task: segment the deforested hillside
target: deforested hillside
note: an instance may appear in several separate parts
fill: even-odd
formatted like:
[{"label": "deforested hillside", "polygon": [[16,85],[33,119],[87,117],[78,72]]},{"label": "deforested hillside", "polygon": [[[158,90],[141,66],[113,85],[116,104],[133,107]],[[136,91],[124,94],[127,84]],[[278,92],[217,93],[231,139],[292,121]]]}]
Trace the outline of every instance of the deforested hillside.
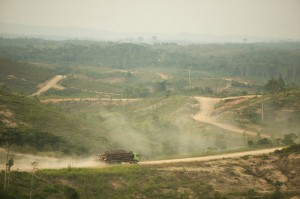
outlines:
[{"label": "deforested hillside", "polygon": [[[50,104],[41,104],[37,98],[31,98],[24,95],[1,89],[0,92],[0,110],[1,132],[12,131],[20,132],[26,141],[23,149],[16,145],[15,147],[20,151],[27,153],[33,153],[47,151],[56,151],[68,155],[83,155],[88,153],[92,150],[99,150],[109,146],[111,142],[108,141],[105,134],[106,130],[102,127],[90,123],[83,118],[70,115]],[[48,149],[42,145],[49,145]],[[91,138],[95,142],[90,142]],[[56,146],[51,148],[51,145],[55,145]],[[25,146],[27,145],[31,146],[28,148]],[[57,143],[53,141],[57,139]],[[30,136],[33,140],[29,139]]]},{"label": "deforested hillside", "polygon": [[47,80],[53,76],[54,74],[50,69],[42,67],[35,66],[30,64],[13,61],[5,59],[0,59],[0,86],[4,86],[15,91],[21,92],[25,94],[31,94],[35,92],[38,88],[40,83],[41,83]]},{"label": "deforested hillside", "polygon": [[[299,88],[295,88],[287,91],[272,93],[267,93],[260,97],[255,97],[249,100],[243,100],[242,98],[221,100],[215,107],[214,114],[218,116],[219,119],[225,122],[233,124],[242,128],[246,131],[255,131],[261,133],[259,134],[267,133],[273,137],[274,142],[281,143],[283,138],[289,136],[296,138],[300,137],[300,100],[300,95]],[[288,142],[284,142],[284,144],[288,144]]]},{"label": "deforested hillside", "polygon": [[[68,100],[57,102],[45,101],[41,103],[37,97],[28,97],[1,89],[1,129],[5,132],[7,128],[11,128],[21,132],[26,132],[34,137],[41,138],[50,136],[50,142],[52,138],[61,140],[54,148],[38,148],[33,146],[27,150],[22,150],[22,152],[31,153],[41,151],[55,151],[67,154],[87,155],[99,153],[104,150],[120,148],[133,150],[142,154],[143,159],[159,159],[169,157],[183,157],[194,155],[209,154],[226,150],[235,150],[240,148],[247,149],[246,138],[227,131],[210,124],[200,123],[192,118],[199,110],[199,105],[196,99],[184,96],[162,97],[151,99],[137,99],[133,100],[127,99],[105,99],[97,98],[93,100],[89,99],[72,100]],[[47,146],[47,139],[42,142]]]},{"label": "deforested hillside", "polygon": [[27,142],[21,145],[14,146],[16,151],[31,153],[54,151],[58,154],[73,155],[94,155],[108,149],[126,149],[139,152],[144,160],[205,155],[227,151],[272,147],[299,142],[299,91],[298,87],[299,43],[216,44],[202,44],[188,45],[158,44],[152,45],[111,42],[79,41],[51,41],[35,39],[6,39],[0,38],[1,64],[1,129],[5,132],[15,131],[20,133]]}]

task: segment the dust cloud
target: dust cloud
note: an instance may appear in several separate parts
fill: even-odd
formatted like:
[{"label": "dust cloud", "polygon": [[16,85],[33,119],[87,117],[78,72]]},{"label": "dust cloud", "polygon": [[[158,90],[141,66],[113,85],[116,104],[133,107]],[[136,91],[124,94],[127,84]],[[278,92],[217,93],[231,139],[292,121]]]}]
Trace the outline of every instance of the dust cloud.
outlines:
[{"label": "dust cloud", "polygon": [[[197,114],[190,116],[184,115],[180,116],[176,116],[172,122],[167,124],[161,123],[157,123],[154,121],[147,121],[143,123],[135,123],[121,113],[119,114],[107,112],[103,116],[108,127],[113,130],[107,133],[108,138],[113,143],[106,149],[120,149],[131,150],[140,153],[143,161],[159,158],[172,157],[180,155],[186,155],[197,154],[214,150],[220,150],[237,148],[245,145],[245,141],[240,133],[225,133],[229,129],[222,130],[211,114],[214,110],[214,105],[221,99],[200,97],[195,99],[198,103],[200,110]],[[57,158],[28,155],[16,154],[15,163],[12,170],[24,170],[28,171],[32,170],[31,162],[38,162],[38,169],[44,169],[48,168],[51,169],[71,168],[90,167],[104,167],[105,163],[96,161],[96,155],[85,158]],[[134,126],[138,124],[143,126]],[[4,168],[4,164],[0,167]]]},{"label": "dust cloud", "polygon": [[[40,169],[54,169],[71,168],[75,168],[94,167],[103,167],[106,165],[96,160],[96,156],[78,159],[79,158],[69,158],[71,157],[63,158],[58,158],[39,156],[35,155],[19,154],[20,153],[12,155],[14,156],[14,164],[12,168],[10,169],[13,171],[31,171],[33,168],[31,164],[31,163],[36,162],[38,163],[37,168]],[[5,168],[5,166],[2,162],[1,167],[1,168]]]},{"label": "dust cloud", "polygon": [[[149,138],[146,134],[135,129],[129,125],[129,121],[122,115],[112,115],[114,116],[107,117],[107,123],[109,127],[110,125],[114,130],[111,132],[109,132],[109,137],[111,141],[121,148],[128,149],[138,152],[142,152],[145,154],[149,154],[151,149],[151,146],[149,142]],[[113,128],[117,125],[117,128]]]},{"label": "dust cloud", "polygon": [[[213,112],[215,103],[221,99],[213,98],[202,98],[198,101],[200,108],[200,112],[193,116],[184,115],[174,117],[171,122],[158,121],[143,121],[143,123],[135,123],[122,114],[111,114],[107,113],[105,117],[106,123],[113,131],[108,133],[109,139],[114,143],[111,147],[118,147],[140,153],[143,160],[168,157],[179,155],[187,156],[191,154],[197,154],[213,150],[223,150],[229,148],[236,148],[246,145],[241,134],[242,130],[237,128],[240,135],[223,133],[229,129],[219,127],[210,114]],[[230,126],[231,129],[235,127]]]}]

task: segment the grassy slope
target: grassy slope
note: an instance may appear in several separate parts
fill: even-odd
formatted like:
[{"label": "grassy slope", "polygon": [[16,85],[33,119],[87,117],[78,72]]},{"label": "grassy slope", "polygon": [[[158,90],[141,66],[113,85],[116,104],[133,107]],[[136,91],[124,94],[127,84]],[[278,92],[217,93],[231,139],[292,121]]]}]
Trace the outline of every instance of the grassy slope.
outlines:
[{"label": "grassy slope", "polygon": [[53,76],[55,74],[50,70],[45,68],[34,66],[29,64],[21,63],[4,59],[0,59],[0,85],[5,85],[9,88],[15,91],[21,92],[27,94],[31,94],[35,92],[39,84],[47,80]]},{"label": "grassy slope", "polygon": [[[157,165],[133,165],[111,166],[106,168],[80,169],[70,168],[58,170],[41,170],[36,173],[34,179],[35,181],[33,194],[34,198],[71,198],[70,194],[75,198],[151,198],[249,198],[255,197],[262,198],[289,198],[300,195],[299,188],[300,180],[299,155],[299,145],[292,153],[286,152],[275,155],[247,156],[240,158],[210,161],[205,162],[177,163]],[[30,190],[30,173],[13,172],[11,175],[11,195],[18,199],[28,198]],[[0,177],[2,182],[3,173]]]},{"label": "grassy slope", "polygon": [[299,115],[300,111],[300,92],[299,88],[289,91],[276,94],[270,94],[264,96],[264,118],[263,122],[261,114],[262,110],[262,98],[254,98],[250,100],[239,103],[233,106],[228,106],[230,101],[226,102],[222,102],[217,105],[221,107],[224,106],[229,108],[219,109],[218,113],[221,113],[221,118],[225,118],[229,121],[239,125],[243,128],[248,129],[252,129],[259,132],[265,132],[269,134],[274,137],[281,137],[285,134],[292,133],[299,134],[300,125],[299,121],[300,121]]},{"label": "grassy slope", "polygon": [[[118,147],[131,148],[145,154],[148,158],[162,155],[189,154],[205,150],[231,148],[240,147],[242,143],[241,139],[230,135],[226,136],[226,142],[222,141],[225,137],[222,130],[211,127],[200,126],[189,117],[198,110],[197,102],[188,97],[182,97],[182,95],[198,95],[202,93],[196,89],[185,89],[189,85],[186,70],[169,70],[160,68],[152,68],[140,70],[133,70],[129,76],[127,71],[117,69],[93,67],[71,67],[72,74],[60,83],[68,89],[60,91],[52,90],[40,97],[44,98],[56,96],[72,97],[76,96],[85,97],[122,97],[124,89],[136,90],[142,87],[148,89],[149,95],[161,96],[153,100],[152,98],[129,104],[103,106],[96,103],[75,103],[63,104],[64,111],[77,115],[73,117],[50,105],[46,106],[23,98],[15,103],[10,103],[10,98],[4,99],[9,105],[8,109],[13,113],[17,123],[23,122],[29,125],[62,137],[74,144],[82,145],[91,149],[95,152],[110,147]],[[226,84],[225,80],[218,82],[213,79],[207,79],[204,74],[192,73],[191,78],[194,87],[202,88],[207,86],[217,89]],[[170,97],[166,98],[166,92],[153,92],[156,82],[164,81],[157,73],[162,73],[170,77],[166,82],[167,89],[171,90]],[[15,68],[15,75],[22,74],[23,68]],[[15,86],[19,87],[22,85],[14,82]],[[9,61],[13,65],[19,63]],[[25,66],[31,69],[30,65]]]},{"label": "grassy slope", "polygon": [[97,102],[84,101],[80,102],[63,102],[60,107],[49,104],[43,104],[38,101],[19,94],[15,94],[2,90],[0,94],[1,98],[0,104],[1,108],[1,120],[8,125],[10,123],[15,123],[19,125],[23,125],[53,134],[62,137],[73,146],[63,150],[68,153],[80,153],[81,146],[88,148],[91,153],[97,153],[108,148],[123,148],[137,151],[142,154],[144,159],[157,158],[164,156],[188,155],[206,152],[207,150],[226,149],[230,149],[245,146],[241,137],[236,137],[235,135],[227,134],[225,139],[224,131],[211,127],[207,127],[200,125],[191,118],[194,113],[198,111],[198,105],[196,101],[190,97],[178,96],[160,98],[148,99],[128,103],[124,102],[120,104],[105,102],[105,104]]},{"label": "grassy slope", "polygon": [[109,130],[108,135],[111,140],[124,148],[129,148],[139,152],[143,155],[143,159],[163,158],[173,156],[186,156],[194,154],[206,152],[210,150],[218,150],[231,149],[245,146],[242,136],[238,136],[226,132],[215,127],[198,123],[192,119],[192,115],[198,111],[199,107],[198,102],[191,97],[181,96],[173,96],[168,98],[165,97],[145,99],[129,103],[117,101],[118,105],[111,104],[106,102],[66,102],[59,104],[65,111],[86,118],[91,122],[104,126]]},{"label": "grassy slope", "polygon": [[[80,149],[80,145],[81,146],[91,149],[97,145],[99,150],[104,145],[109,145],[105,137],[105,129],[95,124],[92,124],[83,118],[78,117],[67,114],[58,108],[53,106],[50,103],[49,105],[43,104],[38,101],[19,94],[16,94],[1,90],[0,91],[1,96],[0,100],[1,112],[2,110],[1,119],[2,121],[7,120],[6,125],[12,125],[8,123],[14,123],[20,126],[24,125],[31,128],[35,128],[55,135],[60,136],[73,145],[69,152],[73,152]],[[90,143],[90,139],[94,139],[94,143]]]}]

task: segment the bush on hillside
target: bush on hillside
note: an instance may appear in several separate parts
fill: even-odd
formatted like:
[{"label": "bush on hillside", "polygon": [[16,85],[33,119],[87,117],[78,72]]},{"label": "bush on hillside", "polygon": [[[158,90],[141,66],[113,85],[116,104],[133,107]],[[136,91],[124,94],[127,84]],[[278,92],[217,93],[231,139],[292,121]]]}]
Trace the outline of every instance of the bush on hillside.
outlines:
[{"label": "bush on hillside", "polygon": [[276,150],[274,153],[278,155],[282,155],[294,153],[300,153],[300,144],[295,144],[291,146],[280,150]]}]

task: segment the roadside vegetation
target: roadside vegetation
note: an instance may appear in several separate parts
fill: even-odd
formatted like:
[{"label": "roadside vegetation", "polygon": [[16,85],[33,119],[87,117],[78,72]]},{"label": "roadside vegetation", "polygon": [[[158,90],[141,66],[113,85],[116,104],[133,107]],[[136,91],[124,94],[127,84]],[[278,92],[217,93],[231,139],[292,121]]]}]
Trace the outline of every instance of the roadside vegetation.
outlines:
[{"label": "roadside vegetation", "polygon": [[[7,198],[12,199],[16,198],[20,199],[29,197],[32,192],[32,198],[70,198],[74,199],[79,198],[147,198],[231,198],[235,197],[242,198],[289,198],[300,195],[299,188],[299,145],[295,145],[272,154],[256,156],[246,156],[239,158],[199,162],[179,163],[174,163],[158,165],[117,165],[104,168],[80,169],[70,167],[58,170],[33,170],[33,174],[28,172],[12,172],[10,185]],[[32,175],[34,180],[34,186],[29,185]],[[0,182],[3,182],[3,172],[0,175]],[[3,194],[3,189],[1,185],[0,194]]]},{"label": "roadside vegetation", "polygon": [[288,145],[291,143],[283,139],[287,136],[293,137],[298,143],[300,134],[299,128],[300,102],[300,92],[299,87],[295,86],[287,85],[283,79],[281,77],[269,80],[264,87],[264,94],[259,97],[258,96],[248,100],[231,99],[220,101],[216,106],[215,114],[220,114],[220,118],[230,123],[234,123],[238,125],[246,131],[251,130],[261,133],[268,133],[271,137],[267,142],[265,139],[265,144],[277,145],[281,144]]}]

